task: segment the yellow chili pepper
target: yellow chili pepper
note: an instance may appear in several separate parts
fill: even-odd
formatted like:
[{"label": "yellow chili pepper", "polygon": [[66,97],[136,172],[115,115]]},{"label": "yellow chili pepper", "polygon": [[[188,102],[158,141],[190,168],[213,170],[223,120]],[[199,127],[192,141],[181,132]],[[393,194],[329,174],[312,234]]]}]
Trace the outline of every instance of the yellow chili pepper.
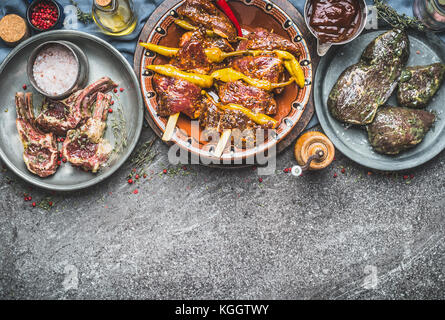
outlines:
[{"label": "yellow chili pepper", "polygon": [[251,110],[238,104],[234,104],[232,103],[225,105],[215,102],[213,98],[204,90],[203,89],[202,94],[204,95],[210,100],[219,108],[222,110],[234,110],[242,112],[244,114],[250,119],[257,124],[261,125],[265,125],[272,124],[272,128],[276,128],[279,124],[278,121],[264,114],[251,112]]},{"label": "yellow chili pepper", "polygon": [[296,79],[296,81],[297,85],[301,88],[303,88],[305,84],[305,77],[304,72],[301,67],[299,62],[297,60],[293,55],[286,51],[278,50],[274,50],[275,54],[280,58],[284,60],[284,64],[290,75]]},{"label": "yellow chili pepper", "polygon": [[296,79],[292,78],[288,82],[278,83],[272,83],[266,80],[262,80],[249,77],[240,72],[237,71],[231,68],[224,68],[226,69],[215,70],[210,76],[215,79],[220,81],[227,82],[234,82],[238,80],[242,80],[251,85],[264,90],[269,91],[273,90],[277,88],[284,87],[292,83]]},{"label": "yellow chili pepper", "polygon": [[149,50],[157,53],[164,56],[171,57],[175,56],[178,52],[179,50],[178,48],[174,48],[162,46],[150,43],[139,43],[141,46]]},{"label": "yellow chili pepper", "polygon": [[195,84],[203,88],[210,88],[213,84],[213,79],[211,76],[193,73],[187,72],[182,71],[175,67],[170,65],[148,65],[146,68],[160,74],[185,80]]},{"label": "yellow chili pepper", "polygon": [[267,51],[261,50],[250,50],[247,52],[255,56],[262,54],[269,53],[274,53],[276,56],[284,61],[284,64],[289,73],[295,80],[297,84],[300,88],[303,88],[305,84],[305,77],[304,72],[295,56],[290,53],[286,51],[280,50]]},{"label": "yellow chili pepper", "polygon": [[248,53],[248,51],[235,51],[227,53],[218,48],[214,47],[216,48],[209,48],[205,49],[205,53],[207,57],[207,59],[211,62],[218,63],[229,57],[231,57],[241,55]]}]

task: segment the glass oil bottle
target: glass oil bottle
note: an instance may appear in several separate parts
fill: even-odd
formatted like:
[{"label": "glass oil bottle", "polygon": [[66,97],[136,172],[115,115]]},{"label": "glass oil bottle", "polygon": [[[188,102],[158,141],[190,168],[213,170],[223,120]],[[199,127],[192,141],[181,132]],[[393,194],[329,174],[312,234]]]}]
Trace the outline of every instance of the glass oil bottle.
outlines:
[{"label": "glass oil bottle", "polygon": [[95,22],[104,34],[115,36],[122,36],[127,35],[133,32],[137,24],[137,18],[133,6],[132,0],[93,0],[92,15]]}]

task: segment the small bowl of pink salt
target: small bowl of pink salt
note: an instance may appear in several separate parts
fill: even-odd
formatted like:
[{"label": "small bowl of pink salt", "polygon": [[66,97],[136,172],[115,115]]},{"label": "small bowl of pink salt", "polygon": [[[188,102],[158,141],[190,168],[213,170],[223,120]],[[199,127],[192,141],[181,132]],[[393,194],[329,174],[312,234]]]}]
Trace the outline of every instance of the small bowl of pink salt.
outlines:
[{"label": "small bowl of pink salt", "polygon": [[70,42],[64,41],[49,41],[40,45],[33,50],[28,61],[27,71],[30,82],[37,91],[43,95],[55,100],[61,99],[65,98],[82,87],[85,84],[88,73],[88,63],[84,54],[79,47]]}]

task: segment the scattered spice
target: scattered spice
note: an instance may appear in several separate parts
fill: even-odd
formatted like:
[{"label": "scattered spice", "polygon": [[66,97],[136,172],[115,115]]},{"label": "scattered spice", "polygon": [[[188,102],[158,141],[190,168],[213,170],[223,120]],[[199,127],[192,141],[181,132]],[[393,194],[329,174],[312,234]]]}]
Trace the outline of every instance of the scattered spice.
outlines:
[{"label": "scattered spice", "polygon": [[52,208],[54,204],[52,200],[51,199],[47,197],[48,198],[45,198],[41,201],[40,202],[37,206],[43,209],[48,210]]}]

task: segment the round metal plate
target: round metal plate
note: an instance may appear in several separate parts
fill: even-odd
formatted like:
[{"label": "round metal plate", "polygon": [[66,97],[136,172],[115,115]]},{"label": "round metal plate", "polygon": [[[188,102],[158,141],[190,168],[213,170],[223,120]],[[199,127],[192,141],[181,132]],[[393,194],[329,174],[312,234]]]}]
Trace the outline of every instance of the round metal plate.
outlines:
[{"label": "round metal plate", "polygon": [[[19,176],[30,183],[46,189],[58,191],[70,191],[82,189],[99,183],[114,173],[125,161],[133,150],[139,138],[143,121],[143,104],[138,81],[130,65],[122,55],[108,43],[94,36],[78,31],[59,30],[43,33],[35,36],[22,43],[12,51],[0,66],[0,156],[6,165]],[[119,154],[112,155],[112,161],[105,167],[95,174],[77,169],[69,164],[63,164],[54,175],[47,178],[41,178],[28,171],[23,161],[23,147],[18,135],[15,122],[16,116],[14,98],[16,91],[23,91],[22,84],[28,84],[28,91],[33,92],[34,102],[35,107],[39,106],[42,98],[30,85],[26,72],[27,59],[31,51],[40,44],[52,40],[65,40],[74,43],[84,51],[89,60],[89,84],[103,76],[108,76],[126,90],[119,94],[114,110],[122,105],[123,118],[126,124],[127,144]],[[118,111],[110,114],[107,121],[108,127],[104,136],[114,146],[115,139],[111,125],[114,117],[118,117]]]},{"label": "round metal plate", "polygon": [[[388,171],[406,170],[421,165],[434,157],[445,148],[445,118],[439,115],[443,112],[443,104],[445,100],[445,89],[443,85],[426,109],[437,112],[438,116],[433,128],[425,136],[424,141],[414,148],[394,156],[383,155],[375,152],[368,141],[367,133],[365,127],[348,126],[334,119],[330,114],[327,107],[327,101],[330,91],[345,68],[358,62],[361,54],[364,49],[373,39],[386,30],[379,30],[366,33],[362,35],[349,44],[341,47],[331,49],[326,56],[321,59],[314,79],[314,93],[315,107],[321,126],[338,150],[357,163],[373,169]],[[410,46],[410,54],[408,65],[426,65],[436,62],[445,61],[445,45],[438,37],[431,33],[427,34],[421,34],[414,32],[409,32]],[[394,94],[388,99],[388,104],[396,106],[397,102]]]}]

